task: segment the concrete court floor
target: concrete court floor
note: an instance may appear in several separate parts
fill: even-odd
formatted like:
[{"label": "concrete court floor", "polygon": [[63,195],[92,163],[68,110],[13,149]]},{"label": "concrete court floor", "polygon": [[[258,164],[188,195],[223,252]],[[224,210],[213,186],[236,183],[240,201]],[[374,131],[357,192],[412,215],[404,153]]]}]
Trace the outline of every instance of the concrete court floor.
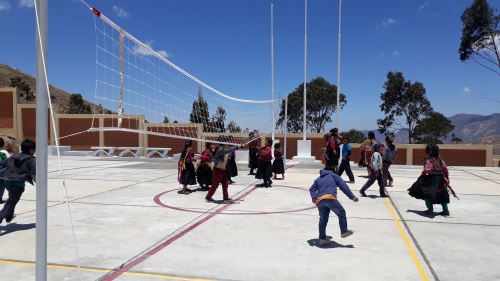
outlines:
[{"label": "concrete court floor", "polygon": [[[341,240],[336,216],[332,214],[327,230],[333,242],[325,247],[318,247],[317,211],[312,204],[307,190],[318,173],[320,164],[299,164],[288,168],[285,181],[275,181],[272,189],[255,188],[256,179],[247,175],[249,169],[239,164],[240,174],[235,180],[237,184],[230,186],[230,195],[237,200],[234,204],[217,204],[204,202],[205,192],[200,191],[187,195],[178,195],[176,163],[172,161],[108,158],[65,157],[63,161],[68,185],[82,268],[82,280],[244,280],[436,280],[500,280],[500,272],[497,268],[500,250],[500,168],[450,167],[451,181],[461,200],[452,199],[450,207],[451,217],[426,217],[424,202],[407,196],[406,190],[418,176],[421,167],[395,166],[391,169],[396,186],[389,188],[391,199],[379,199],[376,184],[367,192],[371,196],[354,203],[340,193],[339,197],[347,212],[349,227],[356,232],[353,236]],[[0,225],[0,280],[34,280],[35,238],[35,188],[28,186],[16,211],[18,215],[10,225]],[[74,249],[56,158],[49,158],[49,222],[48,239],[49,280],[79,280]],[[366,171],[353,166],[357,183],[349,185],[356,194],[364,183]],[[223,198],[220,189],[214,199]]]}]

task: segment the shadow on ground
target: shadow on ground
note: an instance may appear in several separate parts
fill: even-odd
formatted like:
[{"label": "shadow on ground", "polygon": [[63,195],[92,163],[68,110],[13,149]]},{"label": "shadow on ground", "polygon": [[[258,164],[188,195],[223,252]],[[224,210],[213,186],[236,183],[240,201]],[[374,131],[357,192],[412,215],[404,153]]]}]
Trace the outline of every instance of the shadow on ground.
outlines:
[{"label": "shadow on ground", "polygon": [[32,229],[37,227],[35,223],[26,224],[22,224],[12,223],[5,226],[0,226],[0,236],[3,236],[14,232]]},{"label": "shadow on ground", "polygon": [[329,243],[324,245],[320,245],[319,243],[319,239],[310,239],[306,242],[310,245],[309,246],[325,249],[338,248],[354,248],[354,245],[350,244],[346,245],[341,244],[331,240],[333,238],[330,236],[326,236],[327,240],[329,240]]}]

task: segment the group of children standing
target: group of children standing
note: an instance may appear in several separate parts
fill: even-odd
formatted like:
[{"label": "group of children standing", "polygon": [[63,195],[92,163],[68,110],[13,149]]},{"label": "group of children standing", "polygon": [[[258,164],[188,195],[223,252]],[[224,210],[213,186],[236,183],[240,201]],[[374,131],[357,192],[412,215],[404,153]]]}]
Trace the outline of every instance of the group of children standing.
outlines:
[{"label": "group of children standing", "polygon": [[[239,148],[244,146],[227,145],[222,143],[231,142],[231,137],[223,136],[217,137],[217,144],[207,142],[204,150],[196,162],[192,148],[192,141],[188,140],[186,141],[178,162],[178,181],[184,187],[177,193],[184,194],[188,194],[193,191],[187,186],[199,184],[202,190],[208,191],[205,199],[208,201],[214,201],[212,198],[219,185],[222,185],[224,201],[230,200],[228,193],[228,185],[235,182],[231,179],[238,175],[235,151]],[[261,148],[258,141],[255,139],[249,143],[249,151],[250,157],[249,162],[250,174],[264,181],[259,187],[271,187],[272,182],[271,178],[274,173],[274,179],[277,179],[277,175],[281,174],[284,180],[284,166],[283,155],[279,143],[274,145],[274,154],[272,150],[272,140],[269,140],[265,146]],[[255,138],[259,136],[250,134],[249,138]],[[255,174],[253,169],[258,169]]]}]

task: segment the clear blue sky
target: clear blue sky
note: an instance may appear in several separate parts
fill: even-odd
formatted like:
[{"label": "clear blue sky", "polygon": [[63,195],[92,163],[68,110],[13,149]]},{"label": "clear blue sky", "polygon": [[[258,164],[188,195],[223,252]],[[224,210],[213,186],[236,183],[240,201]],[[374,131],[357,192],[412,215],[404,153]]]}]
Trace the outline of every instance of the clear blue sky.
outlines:
[{"label": "clear blue sky", "polygon": [[[490,114],[499,111],[500,104],[484,97],[500,100],[500,77],[476,64],[459,62],[457,51],[461,34],[461,13],[473,1],[465,0],[398,0],[373,1],[344,0],[341,89],[347,96],[348,102],[342,113],[343,129],[354,127],[360,129],[376,128],[376,119],[382,117],[379,98],[387,71],[402,71],[407,79],[423,82],[434,108],[448,116],[458,113]],[[143,41],[152,41],[154,49],[166,51],[172,61],[214,87],[231,95],[244,98],[270,99],[270,37],[269,0],[159,0],[88,1],[118,24]],[[93,100],[95,77],[95,36],[92,15],[78,0],[49,0],[49,82],[68,91],[82,93],[88,100]],[[275,0],[276,92],[285,95],[303,81],[303,0]],[[29,0],[0,0],[0,21],[2,41],[0,45],[0,62],[34,74],[34,13]],[[337,0],[309,0],[309,52],[308,79],[321,75],[335,84],[337,73]],[[500,1],[489,1],[500,11]]]}]

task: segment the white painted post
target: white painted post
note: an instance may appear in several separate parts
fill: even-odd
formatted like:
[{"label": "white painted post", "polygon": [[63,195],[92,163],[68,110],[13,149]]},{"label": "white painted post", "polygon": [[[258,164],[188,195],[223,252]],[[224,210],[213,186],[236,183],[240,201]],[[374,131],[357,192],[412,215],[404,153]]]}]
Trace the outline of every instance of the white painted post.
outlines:
[{"label": "white painted post", "polygon": [[306,116],[307,110],[306,112],[307,96],[307,85],[306,87],[307,79],[307,0],[304,0],[304,4],[305,8],[304,13],[305,17],[304,26],[304,73],[303,97],[303,139],[305,142],[306,138],[306,133],[307,129],[306,124]]},{"label": "white painted post", "polygon": [[275,114],[275,85],[274,64],[274,5],[272,1],[271,2],[271,70],[272,90],[271,88],[272,96],[272,104],[271,102],[272,108],[272,138],[273,144],[275,141],[275,129],[276,125]]},{"label": "white painted post", "polygon": [[341,18],[342,0],[339,0],[339,17],[338,38],[338,55],[337,84],[337,97],[336,104],[337,102],[336,113],[336,126],[341,132],[340,123],[340,74],[341,68],[340,70],[341,64]]},{"label": "white painted post", "polygon": [[287,94],[285,101],[285,116],[284,123],[285,121],[284,138],[284,164],[286,167],[287,156],[286,158],[287,152],[287,138],[288,130],[287,126],[288,122],[288,96]]},{"label": "white painted post", "polygon": [[[47,177],[48,156],[47,158],[48,142],[48,97],[44,67],[43,57],[47,58],[48,6],[48,0],[35,0],[38,17],[38,22],[36,25],[36,64],[37,68],[36,91],[36,141],[37,145],[36,160],[36,169],[37,173],[36,178],[36,281],[47,281],[47,188],[48,184]],[[43,50],[40,42],[44,46]]]}]

